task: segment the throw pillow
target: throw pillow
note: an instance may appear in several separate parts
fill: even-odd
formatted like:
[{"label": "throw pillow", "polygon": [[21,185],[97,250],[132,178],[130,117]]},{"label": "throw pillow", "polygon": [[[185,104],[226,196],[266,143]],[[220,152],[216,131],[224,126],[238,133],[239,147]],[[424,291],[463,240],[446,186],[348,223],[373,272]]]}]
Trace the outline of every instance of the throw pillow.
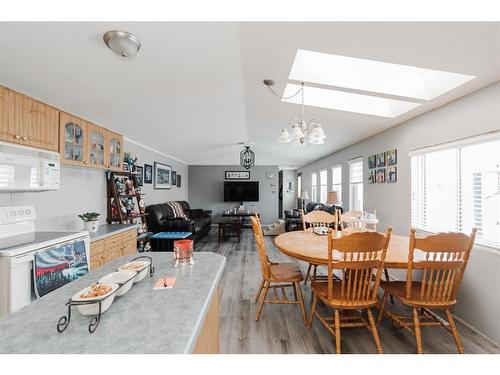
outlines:
[{"label": "throw pillow", "polygon": [[180,203],[178,202],[172,201],[174,202],[169,202],[167,203],[170,207],[172,210],[174,219],[183,219],[187,220],[188,218],[183,209]]}]

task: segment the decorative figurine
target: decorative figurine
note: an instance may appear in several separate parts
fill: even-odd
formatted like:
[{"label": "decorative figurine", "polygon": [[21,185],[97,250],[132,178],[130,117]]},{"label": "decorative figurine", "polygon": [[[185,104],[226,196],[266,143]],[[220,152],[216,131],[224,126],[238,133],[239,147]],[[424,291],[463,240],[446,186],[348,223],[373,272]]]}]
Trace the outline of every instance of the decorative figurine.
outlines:
[{"label": "decorative figurine", "polygon": [[128,179],[125,182],[125,194],[130,195],[136,194],[135,193],[135,189],[132,180]]}]

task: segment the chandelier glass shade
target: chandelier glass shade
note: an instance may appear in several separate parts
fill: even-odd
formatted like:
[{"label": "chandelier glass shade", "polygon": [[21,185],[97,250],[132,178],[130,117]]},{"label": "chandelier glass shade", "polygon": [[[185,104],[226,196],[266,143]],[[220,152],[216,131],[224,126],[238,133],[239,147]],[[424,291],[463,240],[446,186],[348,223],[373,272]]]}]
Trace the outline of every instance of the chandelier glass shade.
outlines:
[{"label": "chandelier glass shade", "polygon": [[300,146],[304,146],[308,143],[313,144],[324,144],[324,140],[326,137],[319,121],[313,119],[306,123],[305,116],[304,93],[304,83],[301,88],[294,96],[300,92],[302,96],[302,118],[295,118],[291,124],[291,131],[285,128],[281,130],[281,133],[277,140],[280,143],[291,143]]}]

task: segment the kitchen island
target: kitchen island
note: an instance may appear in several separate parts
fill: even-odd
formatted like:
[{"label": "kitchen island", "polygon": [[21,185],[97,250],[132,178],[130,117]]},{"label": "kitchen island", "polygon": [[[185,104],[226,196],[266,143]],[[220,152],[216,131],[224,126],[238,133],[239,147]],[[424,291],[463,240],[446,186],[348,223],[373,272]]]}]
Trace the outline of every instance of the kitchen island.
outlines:
[{"label": "kitchen island", "polygon": [[[195,265],[174,268],[171,253],[142,253],[152,258],[156,271],[153,277],[147,275],[145,279],[133,285],[129,292],[115,299],[109,310],[103,313],[99,324],[94,333],[89,333],[88,328],[91,317],[82,315],[73,307],[69,325],[64,332],[59,333],[56,328],[59,318],[67,313],[66,303],[71,296],[132,259],[134,256],[122,257],[50,293],[20,310],[0,319],[0,353],[88,353],[92,354],[109,353],[150,354],[155,353],[217,353],[219,344],[218,318],[218,286],[225,264],[225,257],[211,252],[194,253]],[[153,290],[155,281],[164,276],[177,278],[173,289]]]}]

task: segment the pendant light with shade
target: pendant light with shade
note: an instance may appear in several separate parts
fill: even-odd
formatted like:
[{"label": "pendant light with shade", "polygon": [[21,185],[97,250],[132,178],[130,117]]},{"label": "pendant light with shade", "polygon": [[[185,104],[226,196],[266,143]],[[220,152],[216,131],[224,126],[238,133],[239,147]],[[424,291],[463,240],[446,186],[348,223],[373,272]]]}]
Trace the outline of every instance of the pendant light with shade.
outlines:
[{"label": "pendant light with shade", "polygon": [[272,88],[274,81],[267,79],[263,81],[263,82],[273,94],[281,99],[290,99],[300,94],[301,94],[301,101],[302,111],[301,118],[296,117],[292,122],[290,132],[287,128],[282,129],[280,135],[277,140],[280,143],[291,143],[298,146],[304,146],[308,143],[313,144],[324,144],[325,135],[321,125],[318,120],[312,119],[306,123],[305,116],[304,91],[304,82],[301,83],[301,87],[297,92],[290,96],[286,97],[279,96]]}]

